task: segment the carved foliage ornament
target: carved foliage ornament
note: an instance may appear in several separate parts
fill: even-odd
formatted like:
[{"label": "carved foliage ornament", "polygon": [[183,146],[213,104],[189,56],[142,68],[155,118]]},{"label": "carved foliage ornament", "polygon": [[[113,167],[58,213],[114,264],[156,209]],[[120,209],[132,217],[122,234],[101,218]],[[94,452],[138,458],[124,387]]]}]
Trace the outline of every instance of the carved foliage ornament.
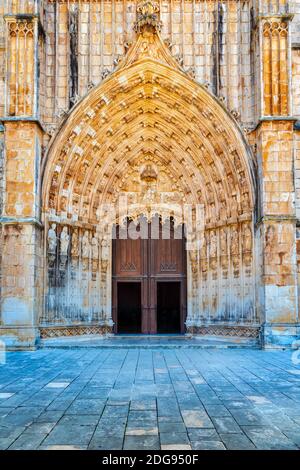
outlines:
[{"label": "carved foliage ornament", "polygon": [[135,32],[139,34],[147,27],[151,27],[156,31],[160,32],[162,27],[162,23],[159,18],[159,13],[160,9],[158,3],[151,1],[143,1],[137,4],[137,19],[134,24],[134,28]]}]

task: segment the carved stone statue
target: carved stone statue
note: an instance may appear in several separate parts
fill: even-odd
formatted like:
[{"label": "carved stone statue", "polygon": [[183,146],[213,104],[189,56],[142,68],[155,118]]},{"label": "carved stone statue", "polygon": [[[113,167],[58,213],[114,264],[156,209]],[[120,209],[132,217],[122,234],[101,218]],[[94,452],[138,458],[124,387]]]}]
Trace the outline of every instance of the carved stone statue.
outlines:
[{"label": "carved stone statue", "polygon": [[56,224],[53,223],[48,231],[48,252],[52,254],[54,254],[56,251],[57,242],[56,231]]},{"label": "carved stone statue", "polygon": [[216,257],[217,255],[217,243],[216,232],[213,230],[210,235],[210,257]]},{"label": "carved stone statue", "polygon": [[239,236],[238,229],[235,227],[234,227],[231,233],[231,254],[234,255],[238,255],[239,253]]},{"label": "carved stone statue", "polygon": [[250,193],[246,192],[242,194],[242,209],[246,211],[247,210],[249,210],[250,202],[249,198],[249,194]]},{"label": "carved stone statue", "polygon": [[98,260],[99,256],[98,240],[97,239],[94,235],[91,241],[92,248],[91,246],[92,254],[92,259],[94,260]]},{"label": "carved stone statue", "polygon": [[242,238],[243,240],[243,250],[244,252],[248,252],[252,250],[252,232],[250,227],[248,224],[243,226]]},{"label": "carved stone statue", "polygon": [[202,245],[200,255],[201,255],[201,259],[206,259],[207,255],[207,240],[205,234],[202,239]]},{"label": "carved stone statue", "polygon": [[108,241],[104,238],[101,244],[101,256],[102,260],[104,260],[108,261],[109,259],[109,246]]},{"label": "carved stone statue", "polygon": [[90,252],[89,231],[85,231],[83,236],[82,239],[82,258],[89,258]]},{"label": "carved stone statue", "polygon": [[67,257],[69,244],[70,237],[68,233],[68,228],[65,226],[62,231],[60,237],[60,254]]},{"label": "carved stone statue", "polygon": [[225,229],[221,229],[220,236],[220,246],[221,254],[223,255],[227,255],[227,233]]},{"label": "carved stone statue", "polygon": [[74,231],[72,235],[71,253],[72,258],[73,257],[77,257],[79,254],[79,245],[78,232],[76,231]]}]

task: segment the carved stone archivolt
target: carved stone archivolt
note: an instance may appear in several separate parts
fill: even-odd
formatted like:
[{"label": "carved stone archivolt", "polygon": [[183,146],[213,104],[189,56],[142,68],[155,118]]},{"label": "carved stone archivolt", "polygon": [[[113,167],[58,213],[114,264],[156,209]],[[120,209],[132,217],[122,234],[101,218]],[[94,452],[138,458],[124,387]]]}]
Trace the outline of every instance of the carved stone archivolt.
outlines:
[{"label": "carved stone archivolt", "polygon": [[[149,220],[156,214],[168,218],[170,206],[175,222],[182,223],[183,206],[203,207],[204,234],[194,229],[195,240],[201,241],[188,257],[188,321],[197,324],[205,318],[212,322],[232,320],[251,323],[255,321],[253,277],[253,230],[252,217],[255,200],[254,173],[250,151],[235,120],[208,91],[185,74],[159,35],[159,7],[152,2],[142,2],[136,23],[137,39],[110,77],[94,88],[74,109],[53,141],[45,161],[43,189],[43,215],[48,224],[56,223],[59,227],[58,240],[63,226],[68,226],[69,243],[68,252],[71,262],[66,264],[70,279],[76,277],[78,286],[82,278],[79,317],[92,318],[95,311],[100,319],[109,321],[110,309],[111,243],[105,225],[110,227],[130,216],[133,220],[143,214]],[[124,196],[130,204],[123,210],[121,202]]]}]

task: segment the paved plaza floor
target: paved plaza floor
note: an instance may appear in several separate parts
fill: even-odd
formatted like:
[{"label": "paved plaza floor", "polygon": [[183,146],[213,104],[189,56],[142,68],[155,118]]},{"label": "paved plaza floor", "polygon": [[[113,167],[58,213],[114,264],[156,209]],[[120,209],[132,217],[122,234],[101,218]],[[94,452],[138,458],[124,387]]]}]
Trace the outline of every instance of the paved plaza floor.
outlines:
[{"label": "paved plaza floor", "polygon": [[154,348],[152,349],[88,349],[42,349],[31,352],[12,352],[6,354],[6,363],[0,365],[0,449],[130,449],[159,450],[192,449],[196,450],[225,449],[300,449],[300,370],[297,364],[297,352],[292,358],[292,351],[265,351],[250,349],[179,349]]}]

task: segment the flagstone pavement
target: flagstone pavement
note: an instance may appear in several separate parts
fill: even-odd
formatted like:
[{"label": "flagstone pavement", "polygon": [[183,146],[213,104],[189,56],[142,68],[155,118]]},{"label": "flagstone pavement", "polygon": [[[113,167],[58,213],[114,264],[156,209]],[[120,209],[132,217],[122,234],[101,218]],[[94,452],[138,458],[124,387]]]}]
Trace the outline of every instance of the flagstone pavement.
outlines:
[{"label": "flagstone pavement", "polygon": [[166,349],[162,348],[144,349],[86,349],[42,349],[30,352],[12,352],[6,354],[6,364],[0,364],[0,449],[96,449],[111,450],[125,449],[165,450],[254,449],[300,449],[300,369],[297,365],[299,353],[290,351],[266,351],[250,349]]}]

